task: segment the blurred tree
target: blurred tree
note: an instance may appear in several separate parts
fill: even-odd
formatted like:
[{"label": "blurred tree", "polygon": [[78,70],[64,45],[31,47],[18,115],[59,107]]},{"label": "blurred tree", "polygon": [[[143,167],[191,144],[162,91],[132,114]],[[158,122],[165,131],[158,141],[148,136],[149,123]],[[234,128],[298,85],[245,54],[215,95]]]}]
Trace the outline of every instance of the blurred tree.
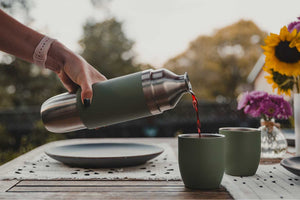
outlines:
[{"label": "blurred tree", "polygon": [[138,71],[140,70],[139,66],[134,64],[134,54],[132,50],[133,42],[126,37],[122,30],[122,24],[113,18],[102,22],[98,23],[87,22],[84,28],[84,35],[80,42],[80,43],[83,48],[82,56],[92,65],[96,68],[108,78],[111,78]]},{"label": "blurred tree", "polygon": [[42,69],[25,61],[19,59],[15,59],[10,63],[1,63],[0,66],[0,108],[6,107],[18,107],[39,106],[44,101],[48,98],[56,94],[66,91],[63,87],[55,73],[53,73],[46,69]]},{"label": "blurred tree", "polygon": [[32,19],[30,15],[30,8],[31,8],[33,4],[31,0],[0,0],[0,8],[12,15],[14,16],[18,15],[19,17],[20,15],[23,20],[23,23],[27,24],[32,21]]},{"label": "blurred tree", "polygon": [[[19,148],[25,148],[21,142],[22,137],[26,135],[29,137],[33,136],[32,132],[35,128],[34,125],[36,121],[40,121],[39,112],[39,105],[47,99],[54,95],[61,93],[65,90],[55,74],[46,69],[42,69],[19,59],[17,59],[8,64],[0,63],[0,70],[0,121],[5,127],[5,129],[14,140],[14,145],[11,144],[8,137],[7,140],[3,140],[4,144],[6,141],[10,147],[9,150],[19,150]],[[46,141],[47,137],[40,141]],[[45,133],[43,136],[47,136]],[[26,145],[32,145],[31,143]]]},{"label": "blurred tree", "polygon": [[223,101],[234,99],[245,87],[247,77],[257,60],[262,53],[260,46],[263,44],[263,40],[266,35],[266,33],[261,30],[251,21],[240,20],[240,21],[234,24],[218,30],[211,36],[200,36],[195,40],[191,42],[188,49],[181,54],[169,60],[164,66],[180,74],[184,73],[186,71],[189,73],[193,89],[199,97],[201,99]]},{"label": "blurred tree", "polygon": [[90,0],[92,5],[94,6],[92,7],[101,8],[101,10],[104,6],[106,9],[107,5],[113,0]]}]

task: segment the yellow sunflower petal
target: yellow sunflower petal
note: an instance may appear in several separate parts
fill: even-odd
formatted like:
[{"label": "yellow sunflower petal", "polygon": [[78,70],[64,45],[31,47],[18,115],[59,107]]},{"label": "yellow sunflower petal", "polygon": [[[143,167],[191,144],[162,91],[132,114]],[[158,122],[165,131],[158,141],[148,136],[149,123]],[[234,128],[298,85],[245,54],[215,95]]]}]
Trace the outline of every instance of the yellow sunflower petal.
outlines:
[{"label": "yellow sunflower petal", "polygon": [[290,42],[289,47],[292,48],[296,47],[297,43],[297,39],[296,38],[294,39]]},{"label": "yellow sunflower petal", "polygon": [[280,35],[280,40],[282,41],[286,41],[287,37],[288,33],[289,34],[288,30],[286,26],[285,25],[282,29],[281,27],[280,33],[279,37]]},{"label": "yellow sunflower petal", "polygon": [[275,45],[276,46],[280,41],[280,40],[279,36],[275,34],[272,34],[266,38],[265,41],[266,45],[270,46],[270,45],[274,46]]},{"label": "yellow sunflower petal", "polygon": [[298,52],[300,52],[300,42],[296,44],[296,49],[297,47]]},{"label": "yellow sunflower petal", "polygon": [[291,32],[293,33],[288,32],[287,35],[286,41],[287,39],[287,41],[291,41],[295,39],[297,34],[297,30],[295,29]]},{"label": "yellow sunflower petal", "polygon": [[[272,69],[268,67],[264,66],[263,69],[263,70],[267,72],[271,75],[272,71]],[[266,75],[265,77],[267,77]],[[269,77],[269,76],[268,75],[268,77]]]}]

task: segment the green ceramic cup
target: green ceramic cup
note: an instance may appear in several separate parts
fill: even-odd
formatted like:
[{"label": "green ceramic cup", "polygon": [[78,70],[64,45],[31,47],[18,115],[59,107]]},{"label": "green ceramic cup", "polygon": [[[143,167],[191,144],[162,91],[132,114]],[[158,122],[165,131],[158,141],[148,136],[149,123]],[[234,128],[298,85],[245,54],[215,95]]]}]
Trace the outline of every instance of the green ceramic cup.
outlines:
[{"label": "green ceramic cup", "polygon": [[225,127],[219,129],[219,134],[222,134],[226,136],[225,141],[225,173],[229,175],[238,176],[251,176],[255,174],[259,165],[261,149],[261,132],[259,129],[242,127]]},{"label": "green ceramic cup", "polygon": [[178,152],[179,166],[182,179],[184,183],[187,188],[196,189],[212,189],[219,188],[224,172],[224,152],[225,136],[218,134],[200,134],[203,136],[201,137],[197,134],[183,134],[178,136]]}]

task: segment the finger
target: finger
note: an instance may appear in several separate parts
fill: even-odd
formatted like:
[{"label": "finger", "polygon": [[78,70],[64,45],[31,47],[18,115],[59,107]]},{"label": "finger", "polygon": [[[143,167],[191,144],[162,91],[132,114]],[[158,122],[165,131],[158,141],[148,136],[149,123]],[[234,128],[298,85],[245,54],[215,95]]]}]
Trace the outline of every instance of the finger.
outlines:
[{"label": "finger", "polygon": [[77,91],[78,87],[78,85],[73,82],[67,75],[64,71],[60,71],[62,72],[58,73],[58,76],[66,89],[67,89],[69,93],[75,93]]},{"label": "finger", "polygon": [[81,85],[81,90],[82,88],[81,94],[81,98],[82,102],[85,106],[89,106],[91,103],[93,95],[92,85],[87,83],[85,83]]}]

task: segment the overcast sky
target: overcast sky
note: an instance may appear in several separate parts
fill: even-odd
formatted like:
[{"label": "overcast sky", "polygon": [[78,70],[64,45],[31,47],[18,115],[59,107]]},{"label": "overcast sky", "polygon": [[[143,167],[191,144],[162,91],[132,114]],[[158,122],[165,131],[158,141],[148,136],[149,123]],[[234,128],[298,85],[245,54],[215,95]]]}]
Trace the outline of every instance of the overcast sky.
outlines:
[{"label": "overcast sky", "polygon": [[98,9],[93,7],[89,0],[34,0],[34,6],[30,12],[35,21],[31,25],[31,27],[58,39],[77,53],[80,49],[77,42],[82,35],[82,27],[88,18],[93,18],[96,20],[103,20],[107,13],[116,17],[119,21],[123,22],[124,31],[127,37],[135,41],[134,50],[137,56],[137,61],[151,64],[157,67],[159,67],[170,58],[184,51],[188,46],[190,41],[194,40],[197,36],[205,34],[207,35],[212,34],[215,30],[231,24],[241,19],[252,20],[264,31],[278,33],[281,27],[296,19],[300,14],[300,0],[234,0],[112,0],[109,4],[108,10]]}]

